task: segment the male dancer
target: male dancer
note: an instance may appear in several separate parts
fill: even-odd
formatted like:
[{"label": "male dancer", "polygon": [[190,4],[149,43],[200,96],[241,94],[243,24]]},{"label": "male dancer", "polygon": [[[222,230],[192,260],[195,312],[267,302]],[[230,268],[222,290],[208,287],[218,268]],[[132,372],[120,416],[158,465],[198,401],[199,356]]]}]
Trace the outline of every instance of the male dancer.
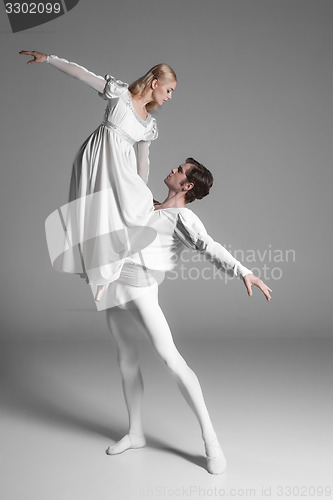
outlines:
[{"label": "male dancer", "polygon": [[164,180],[168,188],[168,195],[164,201],[155,205],[155,210],[151,215],[148,225],[157,231],[157,239],[138,254],[126,259],[122,274],[118,280],[111,284],[105,292],[103,309],[106,309],[108,324],[117,347],[118,360],[122,378],[124,394],[129,416],[129,431],[120,441],[107,449],[107,454],[112,455],[121,453],[129,449],[143,447],[146,443],[143,431],[141,409],[143,390],[143,382],[136,345],[129,332],[133,325],[140,325],[153,345],[157,353],[175,378],[183,395],[198,419],[205,447],[208,473],[219,474],[225,471],[226,461],[212,424],[197,377],[176,348],[168,324],[158,303],[157,286],[152,271],[167,271],[175,266],[175,255],[186,246],[203,253],[219,268],[242,278],[249,295],[252,296],[252,286],[257,286],[269,302],[271,289],[238,261],[221,245],[213,240],[207,233],[200,219],[190,210],[185,205],[208,194],[213,182],[212,174],[201,164],[192,158],[187,158],[185,163],[174,169]]}]

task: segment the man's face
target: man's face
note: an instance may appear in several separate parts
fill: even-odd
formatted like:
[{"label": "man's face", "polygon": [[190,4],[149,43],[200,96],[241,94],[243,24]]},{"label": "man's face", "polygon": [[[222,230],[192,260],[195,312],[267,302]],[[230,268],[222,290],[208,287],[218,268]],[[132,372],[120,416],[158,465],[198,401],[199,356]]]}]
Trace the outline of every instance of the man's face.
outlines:
[{"label": "man's face", "polygon": [[186,175],[192,167],[192,165],[187,163],[185,163],[180,165],[176,168],[172,169],[170,174],[164,179],[165,184],[167,185],[169,189],[177,191],[177,192],[182,190],[183,186],[184,183],[188,182],[187,176]]}]

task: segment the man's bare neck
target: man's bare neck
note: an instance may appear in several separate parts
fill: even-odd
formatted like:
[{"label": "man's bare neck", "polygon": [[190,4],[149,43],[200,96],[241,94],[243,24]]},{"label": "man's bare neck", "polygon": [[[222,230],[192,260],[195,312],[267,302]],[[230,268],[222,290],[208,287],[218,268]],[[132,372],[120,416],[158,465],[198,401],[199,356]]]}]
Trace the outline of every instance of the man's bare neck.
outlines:
[{"label": "man's bare neck", "polygon": [[183,193],[179,193],[175,194],[169,193],[167,197],[163,202],[156,205],[155,206],[155,210],[169,208],[184,208],[185,206],[185,196]]}]

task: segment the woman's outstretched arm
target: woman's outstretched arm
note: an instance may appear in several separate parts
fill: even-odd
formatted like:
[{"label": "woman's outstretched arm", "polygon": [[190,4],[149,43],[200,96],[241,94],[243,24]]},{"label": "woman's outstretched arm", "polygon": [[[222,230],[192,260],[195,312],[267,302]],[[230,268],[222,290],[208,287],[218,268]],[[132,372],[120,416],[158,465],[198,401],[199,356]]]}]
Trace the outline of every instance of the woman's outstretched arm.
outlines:
[{"label": "woman's outstretched arm", "polygon": [[25,55],[29,55],[33,57],[33,59],[28,60],[27,64],[47,62],[61,71],[87,84],[98,92],[102,93],[105,87],[106,81],[104,77],[96,75],[85,68],[74,63],[58,57],[53,55],[48,56],[48,55],[40,52],[34,51],[20,51],[20,54]]}]

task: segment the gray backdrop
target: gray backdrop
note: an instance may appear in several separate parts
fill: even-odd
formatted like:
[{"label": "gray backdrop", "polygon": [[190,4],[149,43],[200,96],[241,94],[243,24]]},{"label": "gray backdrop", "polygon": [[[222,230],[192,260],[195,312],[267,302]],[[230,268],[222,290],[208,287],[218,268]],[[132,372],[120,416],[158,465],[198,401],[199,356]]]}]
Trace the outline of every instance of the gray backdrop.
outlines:
[{"label": "gray backdrop", "polygon": [[191,154],[213,170],[215,181],[210,197],[190,205],[202,219],[211,235],[232,251],[243,251],[246,265],[266,273],[266,282],[273,290],[273,300],[268,305],[258,290],[250,300],[240,280],[225,283],[211,272],[210,279],[200,277],[207,264],[195,262],[194,255],[187,254],[182,276],[177,281],[166,279],[160,290],[161,303],[176,337],[192,338],[236,336],[283,337],[313,337],[332,336],[331,299],[331,252],[332,62],[332,23],[333,5],[331,0],[170,0],[166,2],[148,0],[120,2],[81,0],[75,8],[64,16],[40,27],[12,35],[2,4],[0,29],[1,71],[1,299],[1,339],[74,338],[108,339],[104,313],[96,312],[89,287],[74,276],[58,274],[51,269],[44,234],[44,221],[51,212],[67,201],[72,159],[80,145],[101,121],[105,104],[90,88],[45,65],[26,65],[27,57],[17,55],[21,49],[52,53],[76,62],[99,74],[109,73],[125,81],[132,81],[158,62],[167,62],[175,69],[179,82],[173,98],[157,114],[160,136],[151,147],[151,172],[149,184],[156,197],[161,199],[166,192],[162,181],[168,171]]}]

